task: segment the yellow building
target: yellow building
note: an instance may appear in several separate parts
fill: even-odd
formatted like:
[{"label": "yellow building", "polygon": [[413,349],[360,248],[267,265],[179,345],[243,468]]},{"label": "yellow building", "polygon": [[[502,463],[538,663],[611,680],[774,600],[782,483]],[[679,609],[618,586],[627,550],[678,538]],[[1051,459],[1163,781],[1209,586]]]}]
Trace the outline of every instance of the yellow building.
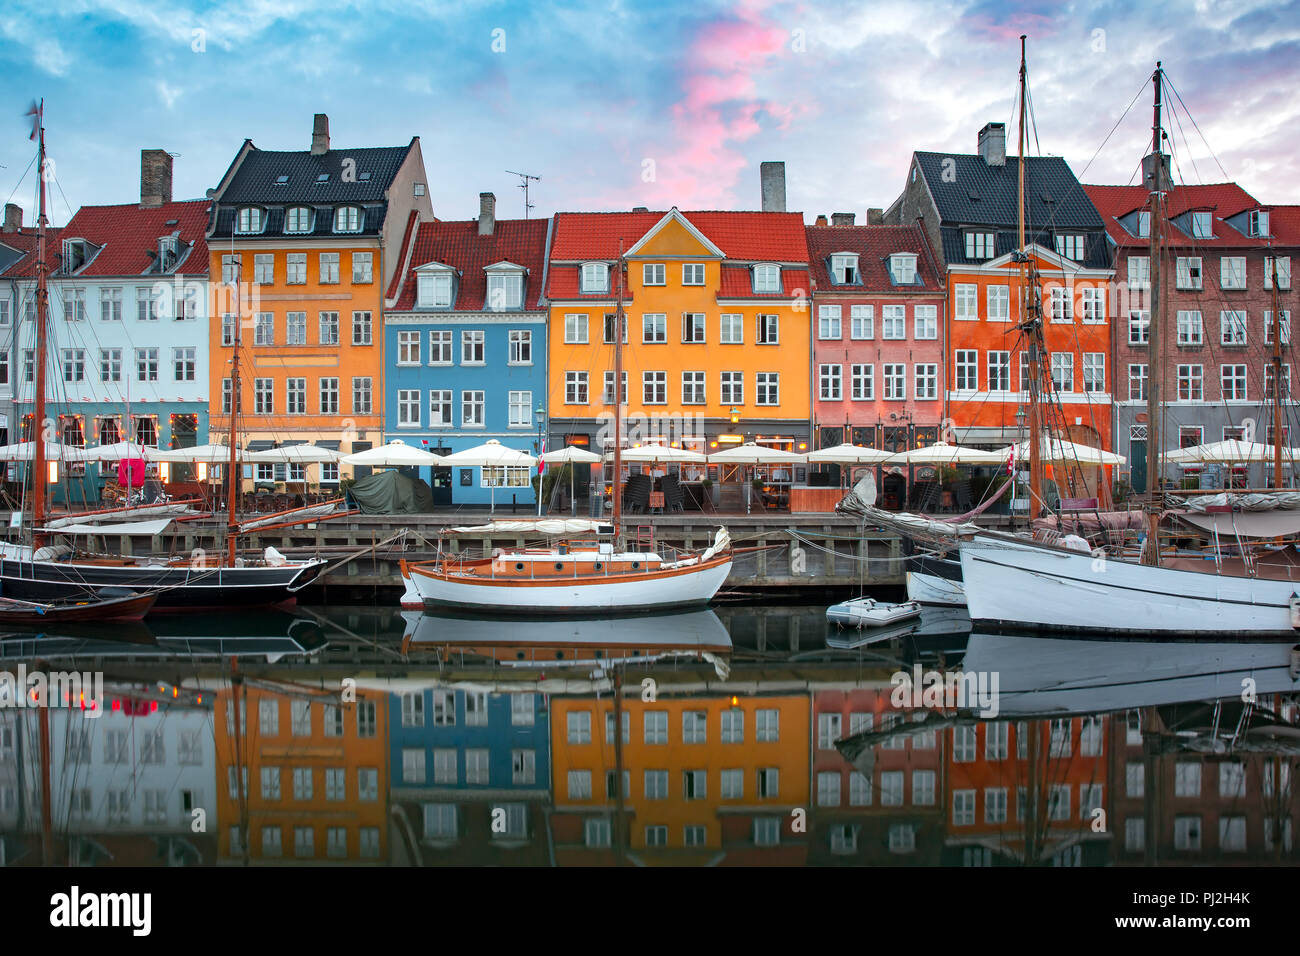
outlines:
[{"label": "yellow building", "polygon": [[[211,434],[230,433],[232,358],[237,334],[240,354],[240,434],[247,448],[259,449],[282,443],[313,442],[348,453],[382,443],[382,312],[385,292],[399,268],[413,219],[432,215],[419,139],[401,147],[331,149],[327,116],[317,114],[309,151],[262,151],[246,140],[213,194],[213,207],[207,236],[215,298],[210,334]],[[245,466],[245,480],[338,484],[337,466],[308,466],[314,473],[307,477],[298,466]]]}]

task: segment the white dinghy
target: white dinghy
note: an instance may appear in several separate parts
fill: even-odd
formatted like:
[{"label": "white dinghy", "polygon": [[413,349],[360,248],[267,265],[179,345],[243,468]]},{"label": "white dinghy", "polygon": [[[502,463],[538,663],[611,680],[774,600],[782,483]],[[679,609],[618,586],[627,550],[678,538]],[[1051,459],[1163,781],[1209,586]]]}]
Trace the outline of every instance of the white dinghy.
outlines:
[{"label": "white dinghy", "polygon": [[879,602],[869,596],[839,603],[827,608],[827,621],[843,627],[874,627],[892,624],[919,616],[921,612],[920,604],[915,601],[896,603]]}]

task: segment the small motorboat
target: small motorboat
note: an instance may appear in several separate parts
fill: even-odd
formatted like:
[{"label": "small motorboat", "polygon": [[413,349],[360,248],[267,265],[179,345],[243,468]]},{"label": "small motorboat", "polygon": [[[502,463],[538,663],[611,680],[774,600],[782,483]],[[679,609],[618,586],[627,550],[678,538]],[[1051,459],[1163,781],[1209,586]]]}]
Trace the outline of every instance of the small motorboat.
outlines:
[{"label": "small motorboat", "polygon": [[921,612],[921,605],[915,601],[896,603],[879,602],[868,596],[839,603],[827,608],[827,621],[842,627],[875,627],[893,624],[919,616]]},{"label": "small motorboat", "polygon": [[34,626],[45,627],[55,624],[131,620],[139,620],[146,615],[158,597],[157,592],[141,593],[118,588],[105,588],[85,599],[44,603],[0,597],[0,626]]}]

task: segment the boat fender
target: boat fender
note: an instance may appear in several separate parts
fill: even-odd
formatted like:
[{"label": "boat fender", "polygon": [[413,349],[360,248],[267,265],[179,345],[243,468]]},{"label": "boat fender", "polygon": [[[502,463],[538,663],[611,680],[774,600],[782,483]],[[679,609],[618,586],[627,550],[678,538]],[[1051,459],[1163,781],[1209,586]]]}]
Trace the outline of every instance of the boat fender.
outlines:
[{"label": "boat fender", "polygon": [[1087,541],[1078,535],[1070,534],[1062,537],[1059,543],[1064,547],[1068,549],[1085,553],[1091,553],[1091,549]]},{"label": "boat fender", "polygon": [[1300,629],[1300,594],[1293,592],[1289,602],[1291,625],[1294,629]]}]

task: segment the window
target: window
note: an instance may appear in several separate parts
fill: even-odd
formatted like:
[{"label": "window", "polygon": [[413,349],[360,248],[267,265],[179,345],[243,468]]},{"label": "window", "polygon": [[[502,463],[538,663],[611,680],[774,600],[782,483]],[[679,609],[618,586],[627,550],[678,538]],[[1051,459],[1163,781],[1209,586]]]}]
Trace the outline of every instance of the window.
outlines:
[{"label": "window", "polygon": [[[1265,399],[1274,399],[1274,369],[1269,365],[1265,365],[1264,369]],[[1282,397],[1290,399],[1291,391],[1290,364],[1283,365],[1282,382]]]},{"label": "window", "polygon": [[1203,401],[1203,367],[1199,365],[1177,365],[1178,401]]},{"label": "window", "polygon": [[1177,311],[1177,344],[1181,346],[1200,346],[1203,342],[1203,325],[1202,316],[1200,311]]},{"label": "window", "polygon": [[967,259],[983,260],[992,258],[994,254],[994,240],[995,234],[990,232],[966,232],[965,237],[965,254]]},{"label": "window", "polygon": [[450,426],[454,424],[452,413],[453,392],[449,389],[444,390],[429,390],[429,427]]},{"label": "window", "polygon": [[851,327],[850,336],[852,340],[868,340],[874,338],[874,307],[870,305],[851,305],[850,310]]},{"label": "window", "polygon": [[917,284],[916,254],[897,253],[889,256],[889,269],[892,283],[896,285],[910,285]]},{"label": "window", "polygon": [[508,365],[532,365],[532,331],[514,329],[509,331],[508,338]]},{"label": "window", "polygon": [[1006,285],[992,285],[987,287],[986,296],[986,304],[987,320],[994,322],[1010,322],[1009,304],[1010,300],[1010,287]]},{"label": "window", "polygon": [[984,818],[986,823],[999,824],[1007,822],[1008,791],[1006,787],[984,788]]},{"label": "window", "polygon": [[221,266],[221,282],[224,284],[231,284],[237,282],[239,279],[241,267],[241,255],[222,255]]},{"label": "window", "polygon": [[[110,321],[122,321],[122,290],[118,288],[101,288],[100,293],[100,314],[101,320]],[[8,303],[6,299],[2,304],[4,311],[4,320],[0,324],[8,325]]]},{"label": "window", "polygon": [[818,338],[824,340],[838,340],[842,338],[841,327],[841,305],[821,305],[818,309]]},{"label": "window", "polygon": [[1247,345],[1247,312],[1234,310],[1220,312],[1221,328],[1221,345]]},{"label": "window", "polygon": [[373,254],[369,252],[353,252],[352,257],[352,284],[370,284],[373,280]]},{"label": "window", "polygon": [[1199,851],[1201,847],[1201,817],[1197,815],[1180,815],[1175,818],[1175,849],[1183,851]]},{"label": "window", "polygon": [[1073,299],[1071,289],[1055,286],[1050,289],[1050,299],[1051,321],[1055,323],[1069,323],[1073,321]]},{"label": "window", "polygon": [[286,257],[286,284],[306,284],[306,253],[288,253]]},{"label": "window", "polygon": [[452,274],[448,272],[439,272],[435,273],[420,273],[417,278],[417,308],[429,308],[446,309],[452,307]]},{"label": "window", "polygon": [[762,768],[757,771],[757,796],[761,799],[775,799],[779,797],[779,773],[777,768]]},{"label": "window", "polygon": [[532,427],[532,391],[517,391],[513,390],[508,392],[508,427]]},{"label": "window", "polygon": [[662,286],[666,284],[666,268],[665,264],[659,263],[643,263],[643,285],[650,286]]},{"label": "window", "polygon": [[1069,785],[1063,784],[1053,784],[1049,791],[1047,811],[1049,820],[1062,821],[1070,819],[1071,794]]},{"label": "window", "polygon": [[286,341],[287,345],[303,345],[307,344],[306,312],[286,312],[286,324],[287,330]]},{"label": "window", "polygon": [[528,693],[517,693],[511,695],[511,726],[535,726],[535,695]]},{"label": "window", "polygon": [[536,750],[528,750],[518,749],[512,751],[512,772],[511,783],[517,785],[533,785],[536,781]]},{"label": "window", "polygon": [[702,371],[690,371],[682,373],[682,404],[701,405],[706,404],[706,373]]},{"label": "window", "polygon": [[779,395],[779,373],[773,372],[758,372],[756,376],[756,404],[763,406],[774,406],[780,404]]},{"label": "window", "polygon": [[197,349],[193,347],[173,348],[174,377],[176,381],[195,381],[196,375],[196,355]]},{"label": "window", "polygon": [[462,427],[483,427],[485,423],[485,392],[480,390],[462,391],[462,408],[461,423]]},{"label": "window", "polygon": [[1105,290],[1099,287],[1087,286],[1080,289],[1081,300],[1082,322],[1092,324],[1099,324],[1105,322]]},{"label": "window", "polygon": [[158,380],[158,356],[159,350],[155,348],[136,349],[137,380],[143,382],[153,382]]},{"label": "window", "polygon": [[254,346],[269,346],[274,344],[274,314],[269,312],[261,312],[256,314],[254,332]]},{"label": "window", "polygon": [[1271,291],[1274,287],[1274,269],[1276,263],[1277,275],[1277,289],[1282,290],[1289,290],[1291,286],[1291,258],[1287,257],[1268,257],[1264,258],[1265,274],[1265,288]]},{"label": "window", "polygon": [[779,266],[767,264],[753,266],[753,292],[758,293],[776,293],[781,291],[781,271]]},{"label": "window", "polygon": [[647,800],[654,799],[668,799],[668,770],[645,770],[643,776],[644,795]]},{"label": "window", "polygon": [[1083,388],[1084,392],[1102,393],[1106,391],[1105,384],[1105,353],[1085,352],[1083,356],[1082,372],[1083,376]]},{"label": "window", "polygon": [[914,310],[914,338],[920,340],[932,340],[937,339],[937,306],[931,305],[915,305]]},{"label": "window", "polygon": [[588,340],[588,316],[584,313],[565,315],[565,335],[564,340],[566,344],[586,344]]},{"label": "window", "polygon": [[1202,288],[1202,260],[1198,257],[1177,257],[1176,262],[1176,288],[1184,290],[1196,290]]},{"label": "window", "polygon": [[[1280,311],[1281,319],[1281,341],[1283,345],[1290,345],[1290,310],[1284,310]],[[1265,331],[1265,343],[1271,345],[1273,341],[1273,311],[1264,311]]]},{"label": "window", "polygon": [[259,233],[263,230],[265,223],[265,211],[258,207],[244,207],[239,209],[237,214],[236,233],[247,234]]},{"label": "window", "polygon": [[[614,371],[605,371],[604,376],[603,388],[601,402],[606,405],[612,405],[614,401]],[[627,372],[623,371],[621,375],[620,404],[627,406]]]},{"label": "window", "polygon": [[706,315],[702,313],[684,313],[682,317],[682,343],[700,344],[705,342],[706,326]]},{"label": "window", "polygon": [[883,365],[884,399],[889,400],[906,400],[906,389],[907,365],[899,363],[900,364],[887,364]]},{"label": "window", "polygon": [[1082,235],[1056,235],[1055,240],[1056,252],[1062,257],[1081,262],[1085,254],[1086,237]]},{"label": "window", "polygon": [[1150,288],[1150,260],[1149,256],[1127,256],[1127,283],[1129,288],[1134,289]]},{"label": "window", "polygon": [[824,364],[819,366],[819,393],[821,401],[838,401],[842,399],[842,365],[828,365]]},{"label": "window", "polygon": [[818,749],[825,750],[833,749],[836,742],[841,738],[842,716],[838,713],[823,713],[818,715],[817,724],[818,731],[817,742]]},{"label": "window", "polygon": [[1129,394],[1129,401],[1146,401],[1147,364],[1130,364],[1128,368]]},{"label": "window", "polygon": [[720,404],[731,406],[744,404],[744,373],[739,371],[725,371],[720,374]]},{"label": "window", "polygon": [[591,711],[573,711],[567,714],[567,741],[571,744],[589,744],[591,740]]},{"label": "window", "polygon": [[518,272],[501,273],[495,272],[488,275],[487,309],[494,311],[515,310],[522,308],[523,286],[523,274]]},{"label": "window", "polygon": [[335,252],[329,253],[319,253],[319,269],[320,275],[319,280],[321,284],[339,284],[339,253]]},{"label": "window", "polygon": [[1129,312],[1128,329],[1128,344],[1133,345],[1145,345],[1149,343],[1150,321],[1150,310],[1135,310]]},{"label": "window", "polygon": [[1247,794],[1245,766],[1241,762],[1230,761],[1219,764],[1219,798],[1245,798]]},{"label": "window", "polygon": [[397,427],[420,427],[420,414],[421,394],[419,390],[398,390],[397,396],[398,414]]},{"label": "window", "polygon": [[842,790],[842,777],[838,771],[822,771],[817,774],[817,806],[840,806]]},{"label": "window", "polygon": [[1222,398],[1227,401],[1237,400],[1242,401],[1247,399],[1246,370],[1246,365],[1226,365],[1221,367]]},{"label": "window", "polygon": [[1191,221],[1192,227],[1192,234],[1194,238],[1212,238],[1212,214],[1209,212],[1193,212]]},{"label": "window", "polygon": [[938,364],[922,363],[915,366],[915,395],[918,400],[933,400],[938,398]]},{"label": "window", "polygon": [[888,340],[903,340],[906,336],[906,305],[887,305],[882,307],[882,338]]},{"label": "window", "polygon": [[154,304],[152,292],[149,288],[140,287],[136,289],[137,309],[137,321],[151,321],[157,319],[157,311]]},{"label": "window", "polygon": [[744,743],[744,712],[738,709],[730,709],[721,712],[721,742],[726,743]]},{"label": "window", "polygon": [[666,404],[666,371],[645,371],[643,375],[643,404]]},{"label": "window", "polygon": [[1221,266],[1220,271],[1222,289],[1246,289],[1246,257],[1221,257]]},{"label": "window", "polygon": [[63,289],[64,301],[64,317],[66,321],[86,321],[86,289]]},{"label": "window", "polygon": [[731,314],[723,313],[720,317],[720,336],[719,340],[721,344],[743,344],[743,328],[744,316],[740,314]]},{"label": "window", "polygon": [[485,748],[471,748],[465,750],[466,784],[479,785],[488,785],[490,781],[490,751]]},{"label": "window", "polygon": [[658,313],[645,313],[643,317],[643,343],[656,344],[666,343],[666,314]]},{"label": "window", "polygon": [[1051,377],[1055,389],[1060,392],[1074,392],[1074,355],[1070,353],[1058,353],[1051,354]]},{"label": "window", "polygon": [[957,350],[955,366],[955,388],[959,391],[974,391],[978,389],[978,350]]},{"label": "window", "polygon": [[285,233],[305,233],[311,231],[312,225],[313,211],[308,207],[289,207],[286,213],[284,229]]},{"label": "window", "polygon": [[354,413],[369,414],[372,410],[372,377],[352,377],[352,397]]},{"label": "window", "polygon": [[851,368],[851,399],[857,401],[874,400],[874,364],[853,364]]},{"label": "window", "polygon": [[987,356],[988,378],[988,387],[990,391],[1010,391],[1010,351],[996,351],[990,350]]},{"label": "window", "polygon": [[584,405],[588,403],[588,373],[570,371],[565,373],[565,404],[580,404]]},{"label": "window", "polygon": [[63,378],[64,382],[79,382],[84,380],[85,366],[85,351],[81,349],[63,349],[62,354]]},{"label": "window", "polygon": [[779,316],[774,314],[758,314],[757,319],[757,344],[770,345],[779,344]]},{"label": "window", "polygon": [[293,792],[295,800],[311,800],[313,792],[313,773],[311,768],[293,768]]},{"label": "window", "polygon": [[337,345],[339,341],[339,312],[319,312],[319,336],[321,345]]},{"label": "window", "polygon": [[398,345],[398,352],[397,365],[419,365],[421,361],[420,348],[420,331],[403,330],[397,333]]},{"label": "window", "polygon": [[607,292],[609,287],[609,266],[604,263],[584,263],[581,270],[581,291],[585,293],[590,292]]},{"label": "window", "polygon": [[368,311],[353,311],[352,316],[352,345],[372,345],[372,313]]},{"label": "window", "polygon": [[703,286],[705,283],[705,263],[684,263],[682,267],[682,284],[688,286]]},{"label": "window", "polygon": [[360,207],[354,206],[342,206],[335,209],[334,226],[334,232],[360,232],[362,227],[362,216]]},{"label": "window", "polygon": [[831,256],[831,270],[832,282],[839,285],[858,283],[858,256],[854,254],[836,254]]},{"label": "window", "polygon": [[978,287],[973,284],[957,284],[954,288],[955,298],[954,319],[960,321],[974,321],[978,319]]}]

